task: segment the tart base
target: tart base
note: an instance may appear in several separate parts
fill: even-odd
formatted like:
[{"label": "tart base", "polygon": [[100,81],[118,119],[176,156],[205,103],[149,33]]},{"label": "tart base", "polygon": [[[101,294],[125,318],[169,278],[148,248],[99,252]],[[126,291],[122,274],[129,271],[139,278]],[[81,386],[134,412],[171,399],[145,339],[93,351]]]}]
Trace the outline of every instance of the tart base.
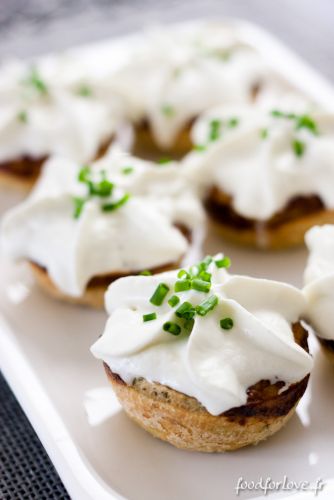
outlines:
[{"label": "tart base", "polygon": [[295,198],[280,212],[267,221],[258,221],[244,218],[235,213],[231,205],[231,198],[223,192],[213,188],[205,203],[207,211],[210,216],[214,229],[224,238],[238,244],[265,250],[279,250],[299,246],[304,244],[304,235],[313,225],[334,224],[334,210],[326,210],[320,199],[315,196]]},{"label": "tart base", "polygon": [[[255,445],[279,431],[294,414],[295,409],[307,386],[309,376],[280,393],[284,384],[279,382],[273,385],[266,381],[261,381],[248,389],[248,401],[244,406],[233,408],[218,416],[211,415],[197,400],[158,383],[151,383],[144,379],[136,379],[132,385],[128,385],[104,363],[105,370],[109,380],[119,400],[128,416],[153,436],[168,442],[176,447],[192,451],[211,452],[221,452],[235,450],[252,444]],[[296,341],[307,351],[307,333],[299,323],[293,325]]]},{"label": "tart base", "polygon": [[[58,288],[51,279],[46,269],[33,262],[27,262],[37,283],[43,291],[52,297],[58,300],[72,304],[87,306],[98,309],[104,309],[104,296],[107,289],[112,282],[122,277],[139,273],[115,273],[108,275],[95,277],[89,282],[83,295],[79,297],[74,297],[66,294],[59,290]],[[151,269],[152,274],[168,271],[173,269],[177,269],[180,265],[180,261],[166,265],[158,268]]]}]

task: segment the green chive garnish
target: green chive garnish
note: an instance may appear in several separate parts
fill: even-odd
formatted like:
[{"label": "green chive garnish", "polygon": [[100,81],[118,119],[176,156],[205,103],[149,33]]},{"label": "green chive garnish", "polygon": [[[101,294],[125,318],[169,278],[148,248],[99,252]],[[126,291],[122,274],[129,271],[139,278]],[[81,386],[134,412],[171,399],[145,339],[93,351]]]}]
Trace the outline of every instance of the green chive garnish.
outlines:
[{"label": "green chive garnish", "polygon": [[115,210],[121,207],[129,200],[130,196],[130,194],[126,193],[125,195],[116,202],[102,205],[102,210],[106,212],[114,211]]},{"label": "green chive garnish", "polygon": [[194,307],[193,306],[190,302],[185,301],[176,309],[175,313],[177,317],[187,319],[192,319],[194,316],[196,312]]},{"label": "green chive garnish", "polygon": [[266,128],[264,128],[260,130],[260,136],[262,140],[263,138],[263,140],[267,138],[268,136],[268,129]]},{"label": "green chive garnish", "polygon": [[210,123],[209,140],[212,141],[216,141],[220,136],[221,125],[221,121],[217,119],[213,119]]},{"label": "green chive garnish", "polygon": [[305,151],[306,147],[305,143],[297,139],[295,139],[294,141],[293,139],[292,146],[293,150],[296,156],[299,157],[303,156],[303,155]]},{"label": "green chive garnish", "polygon": [[110,196],[113,190],[114,186],[115,185],[106,179],[103,179],[103,180],[97,183],[89,182],[89,186],[90,194],[102,197],[106,197]]},{"label": "green chive garnish", "polygon": [[166,104],[161,107],[161,112],[167,117],[171,117],[175,115],[175,110],[172,105],[168,104]]},{"label": "green chive garnish", "polygon": [[152,274],[153,273],[149,270],[144,270],[140,272],[139,275],[144,276],[151,276]]},{"label": "green chive garnish", "polygon": [[172,159],[168,157],[163,157],[159,159],[158,162],[159,164],[164,165],[162,164],[167,164],[173,161],[172,160]]},{"label": "green chive garnish", "polygon": [[218,297],[215,295],[211,295],[211,296],[196,307],[196,311],[198,315],[203,316],[204,316],[215,307],[218,303]]},{"label": "green chive garnish", "polygon": [[180,298],[178,296],[174,295],[168,300],[168,304],[172,307],[174,307],[180,302]]},{"label": "green chive garnish", "polygon": [[86,183],[88,180],[91,173],[91,169],[89,166],[85,165],[80,170],[78,174],[78,181],[81,182]]},{"label": "green chive garnish", "polygon": [[129,166],[130,167],[124,167],[122,170],[122,174],[127,175],[131,174],[134,170],[134,168]]},{"label": "green chive garnish", "polygon": [[198,145],[196,145],[192,148],[196,151],[201,152],[206,151],[207,147],[204,145],[196,144]]},{"label": "green chive garnish", "polygon": [[194,319],[186,319],[183,325],[183,326],[187,333],[191,333],[192,330],[194,325]]},{"label": "green chive garnish", "polygon": [[32,68],[27,78],[24,82],[26,84],[32,87],[42,95],[46,95],[48,93],[48,89],[47,86],[40,76],[37,69],[36,68]]},{"label": "green chive garnish", "polygon": [[175,285],[174,286],[174,291],[176,292],[180,292],[190,290],[191,286],[191,281],[188,279],[184,279],[182,280],[176,281]]},{"label": "green chive garnish", "polygon": [[77,94],[83,97],[88,97],[92,96],[93,92],[91,86],[90,88],[87,84],[83,84],[78,88],[77,93]]},{"label": "green chive garnish", "polygon": [[75,197],[73,199],[74,205],[74,209],[73,216],[75,219],[79,218],[82,212],[84,205],[87,200],[85,198]]},{"label": "green chive garnish", "polygon": [[165,322],[163,326],[163,330],[171,334],[176,336],[180,334],[181,332],[181,328],[177,323],[169,322]]},{"label": "green chive garnish", "polygon": [[316,123],[310,116],[306,115],[303,115],[296,117],[296,129],[306,128],[307,129],[312,133],[315,135],[318,135],[318,127]]},{"label": "green chive garnish", "polygon": [[204,270],[202,271],[198,274],[198,277],[204,281],[208,282],[212,282],[211,281],[212,274]]},{"label": "green chive garnish", "polygon": [[239,125],[240,120],[236,117],[233,117],[228,120],[227,125],[230,128],[234,128]]},{"label": "green chive garnish", "polygon": [[233,328],[234,324],[234,323],[232,319],[233,318],[227,317],[220,320],[220,327],[225,330],[229,330]]},{"label": "green chive garnish", "polygon": [[22,110],[17,115],[17,120],[24,124],[26,124],[28,121],[28,113],[26,111]]},{"label": "green chive garnish", "polygon": [[229,257],[222,257],[224,258],[215,260],[215,264],[217,268],[229,268],[231,264],[231,261]]},{"label": "green chive garnish", "polygon": [[154,320],[158,317],[157,316],[155,312],[151,312],[153,313],[144,314],[143,317],[143,321],[146,322]]},{"label": "green chive garnish", "polygon": [[202,292],[207,293],[209,292],[211,287],[211,283],[209,282],[198,279],[194,279],[193,281],[192,279],[191,285],[192,289]]},{"label": "green chive garnish", "polygon": [[190,276],[189,274],[186,270],[182,269],[178,272],[177,276],[178,278],[183,279],[188,278],[188,280]]},{"label": "green chive garnish", "polygon": [[157,287],[155,291],[150,299],[150,301],[153,305],[160,306],[163,302],[169,290],[169,288],[166,284],[162,283],[160,283]]}]

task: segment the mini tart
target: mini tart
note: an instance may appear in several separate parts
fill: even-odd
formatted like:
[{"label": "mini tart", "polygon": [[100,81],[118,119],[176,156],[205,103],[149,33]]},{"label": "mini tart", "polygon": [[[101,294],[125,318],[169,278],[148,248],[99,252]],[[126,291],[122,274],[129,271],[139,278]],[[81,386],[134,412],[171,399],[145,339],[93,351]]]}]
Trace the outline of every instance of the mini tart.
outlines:
[{"label": "mini tart", "polygon": [[[104,309],[104,295],[109,285],[114,281],[122,277],[131,275],[140,274],[139,272],[127,273],[113,272],[113,273],[95,277],[90,280],[84,292],[80,297],[76,297],[63,293],[54,283],[51,279],[46,269],[33,262],[28,262],[29,266],[37,283],[47,294],[56,299],[68,303],[92,307],[98,309]],[[164,265],[148,270],[153,274],[159,273],[178,268],[180,265],[180,261],[177,262]]]},{"label": "mini tart", "polygon": [[305,232],[316,224],[334,223],[334,210],[327,210],[319,197],[315,195],[294,197],[286,206],[286,207],[266,221],[261,221],[244,217],[235,212],[232,205],[232,198],[214,186],[210,191],[204,203],[205,207],[217,230],[222,236],[236,243],[248,246],[275,250],[289,248],[303,244]]},{"label": "mini tart", "polygon": [[[16,159],[4,162],[0,162],[0,186],[13,188],[19,190],[28,191],[33,187],[39,176],[44,163],[48,158],[48,156],[44,156],[35,158],[28,155],[24,155]],[[104,142],[100,147],[95,158],[96,160],[102,157],[107,151],[113,139]]]},{"label": "mini tart", "polygon": [[[217,416],[212,415],[194,398],[187,396],[168,387],[157,383],[153,383],[141,378],[135,379],[132,385],[128,385],[104,363],[105,370],[109,380],[121,404],[130,418],[155,437],[162,439],[177,447],[193,451],[212,452],[232,451],[248,445],[255,444],[266,439],[281,429],[292,416],[299,401],[306,389],[309,376],[304,377],[301,381],[292,385],[285,391],[281,392],[284,382],[280,381],[274,384],[263,379],[249,388],[247,404],[229,410]],[[300,323],[294,323],[292,327],[296,342],[308,352],[307,333]]]}]

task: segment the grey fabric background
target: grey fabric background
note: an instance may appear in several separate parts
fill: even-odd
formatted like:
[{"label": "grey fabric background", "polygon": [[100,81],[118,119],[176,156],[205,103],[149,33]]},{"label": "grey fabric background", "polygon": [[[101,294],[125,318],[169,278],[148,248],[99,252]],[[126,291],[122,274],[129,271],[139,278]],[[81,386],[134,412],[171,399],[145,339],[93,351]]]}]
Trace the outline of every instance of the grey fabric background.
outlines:
[{"label": "grey fabric background", "polygon": [[[164,23],[185,19],[201,18],[238,17],[255,22],[273,33],[334,82],[334,0],[186,0],[182,1],[172,0],[167,1],[159,0],[0,0],[0,58],[17,55],[26,56],[38,54],[133,31],[151,24]],[[35,498],[41,499],[58,498],[66,498],[66,494],[51,467],[47,463],[47,455],[43,456],[39,443],[14,400],[9,394],[4,382],[0,377],[1,396],[6,398],[10,412],[0,412],[0,427],[2,434],[1,450],[11,449],[19,461],[18,467],[0,470],[0,499]],[[21,475],[20,470],[32,470],[32,457],[39,457],[44,463],[39,465],[36,460],[33,475]],[[8,424],[8,418],[16,420],[14,433]],[[49,484],[53,484],[54,497],[50,493]],[[15,446],[20,450],[20,455],[15,454]],[[0,466],[5,467],[5,460],[0,461]]]}]

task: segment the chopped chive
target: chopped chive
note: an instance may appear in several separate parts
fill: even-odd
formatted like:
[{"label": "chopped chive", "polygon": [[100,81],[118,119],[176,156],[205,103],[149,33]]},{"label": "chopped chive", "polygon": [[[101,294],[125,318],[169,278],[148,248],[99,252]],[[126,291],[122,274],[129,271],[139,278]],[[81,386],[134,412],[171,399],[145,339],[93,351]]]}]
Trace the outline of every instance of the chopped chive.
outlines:
[{"label": "chopped chive", "polygon": [[176,309],[175,314],[177,317],[187,319],[192,319],[194,316],[196,312],[195,308],[193,306],[190,302],[185,301]]},{"label": "chopped chive", "polygon": [[225,330],[229,330],[233,328],[234,324],[234,323],[232,319],[233,318],[227,317],[220,320],[220,327]]},{"label": "chopped chive", "polygon": [[211,287],[211,283],[200,279],[194,279],[193,281],[192,279],[191,285],[192,289],[202,292],[207,293],[210,291]]},{"label": "chopped chive", "polygon": [[87,200],[85,198],[75,197],[73,199],[74,205],[74,209],[73,216],[75,219],[79,218],[82,212],[84,205]]},{"label": "chopped chive", "polygon": [[191,278],[192,276],[192,278],[199,275],[199,269],[197,265],[194,265],[190,267],[189,272]]},{"label": "chopped chive", "polygon": [[182,269],[178,272],[177,277],[181,279],[187,279],[185,278],[189,279],[190,277],[189,273],[186,270]]},{"label": "chopped chive", "polygon": [[143,317],[143,321],[146,322],[154,320],[158,317],[157,316],[155,312],[151,312],[153,313],[144,314]]},{"label": "chopped chive", "polygon": [[296,128],[297,130],[303,128],[305,128],[315,135],[318,135],[318,128],[317,124],[310,116],[306,115],[301,115],[296,118]]},{"label": "chopped chive", "polygon": [[48,93],[48,89],[47,86],[39,74],[37,69],[36,68],[32,68],[27,78],[24,82],[26,84],[32,87],[36,90],[42,95],[46,95]]},{"label": "chopped chive", "polygon": [[181,332],[181,328],[177,323],[171,322],[167,322],[163,324],[163,330],[171,334],[176,336],[180,334]]},{"label": "chopped chive", "polygon": [[169,104],[166,104],[161,107],[161,112],[167,117],[171,117],[175,115],[175,110],[173,106]]},{"label": "chopped chive", "polygon": [[134,171],[134,168],[130,166],[128,167],[124,167],[122,170],[122,174],[127,175],[128,175]]},{"label": "chopped chive", "polygon": [[198,315],[203,316],[204,316],[215,307],[218,303],[218,297],[215,295],[211,295],[211,296],[196,307],[196,311]]},{"label": "chopped chive", "polygon": [[194,145],[193,149],[196,151],[201,152],[206,151],[207,147],[205,145],[197,144],[198,145]]},{"label": "chopped chive", "polygon": [[260,130],[260,136],[262,140],[263,138],[263,140],[267,138],[268,136],[268,129],[266,128],[264,128]]},{"label": "chopped chive", "polygon": [[77,93],[77,94],[83,97],[88,97],[92,96],[93,92],[91,87],[86,84],[83,84],[78,88]]},{"label": "chopped chive", "polygon": [[191,319],[186,319],[184,322],[183,326],[187,333],[191,333],[192,330],[194,325],[194,320],[193,318]]},{"label": "chopped chive", "polygon": [[17,114],[17,120],[24,124],[26,124],[28,121],[28,115],[27,111],[23,110]]},{"label": "chopped chive", "polygon": [[150,299],[150,301],[153,305],[160,306],[163,302],[169,290],[169,288],[166,284],[162,283],[160,283],[157,287],[152,296]]},{"label": "chopped chive", "polygon": [[106,197],[110,196],[114,188],[114,184],[107,180],[108,179],[103,179],[103,180],[97,183],[89,182],[89,186],[90,194],[102,197]]},{"label": "chopped chive", "polygon": [[231,264],[231,262],[230,258],[225,256],[221,259],[215,260],[215,264],[217,268],[229,268]]},{"label": "chopped chive", "polygon": [[293,139],[292,146],[293,150],[296,156],[299,157],[303,156],[303,155],[305,151],[306,147],[305,143],[297,139],[295,139],[294,141]]},{"label": "chopped chive", "polygon": [[81,182],[85,183],[88,182],[88,179],[91,173],[91,169],[90,166],[84,165],[80,170],[78,174],[78,181]]},{"label": "chopped chive", "polygon": [[191,282],[189,279],[186,279],[177,281],[176,282],[174,286],[174,291],[176,292],[180,292],[190,290],[191,286]]},{"label": "chopped chive", "polygon": [[211,141],[215,141],[220,137],[221,125],[221,121],[217,119],[213,119],[210,123],[209,140]]},{"label": "chopped chive", "polygon": [[153,273],[149,270],[144,270],[140,272],[139,275],[144,276],[151,276],[152,274]]},{"label": "chopped chive", "polygon": [[167,164],[173,161],[172,160],[172,159],[168,157],[163,157],[159,159],[158,162],[159,164],[164,165],[162,164]]},{"label": "chopped chive", "polygon": [[114,211],[115,210],[121,207],[129,200],[130,196],[130,194],[126,193],[125,195],[116,202],[102,205],[102,210],[106,212]]},{"label": "chopped chive", "polygon": [[168,304],[172,307],[174,307],[180,302],[180,298],[178,296],[174,295],[168,300]]},{"label": "chopped chive", "polygon": [[239,118],[235,117],[233,117],[228,120],[227,125],[230,128],[234,128],[239,125],[240,121]]},{"label": "chopped chive", "polygon": [[198,274],[198,277],[204,281],[208,282],[212,282],[211,281],[212,274],[204,270],[202,271]]},{"label": "chopped chive", "polygon": [[285,113],[282,112],[278,110],[272,110],[271,113],[272,116],[275,117],[284,117],[286,116]]}]

